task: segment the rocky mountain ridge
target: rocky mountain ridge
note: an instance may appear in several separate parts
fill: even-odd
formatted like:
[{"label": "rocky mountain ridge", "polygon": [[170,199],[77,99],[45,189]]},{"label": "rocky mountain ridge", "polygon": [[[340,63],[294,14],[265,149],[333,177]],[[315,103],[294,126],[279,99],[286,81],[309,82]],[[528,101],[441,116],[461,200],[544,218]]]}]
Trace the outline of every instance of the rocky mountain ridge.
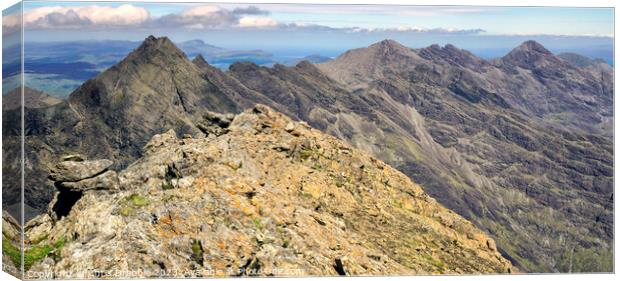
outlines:
[{"label": "rocky mountain ridge", "polygon": [[[211,66],[200,55],[191,61],[166,38],[149,38],[123,62],[78,89],[67,102],[52,107],[27,111],[27,147],[40,153],[34,155],[26,174],[46,174],[55,164],[60,154],[79,151],[92,159],[106,158],[115,160],[113,169],[121,169],[143,155],[142,148],[153,135],[174,129],[179,136],[186,134],[197,136],[208,133],[210,125],[225,119],[208,116],[207,110],[234,114],[257,103],[266,104],[294,119],[308,122],[311,126],[345,141],[398,169],[420,184],[432,197],[492,235],[503,254],[524,271],[540,272],[561,271],[610,271],[610,244],[613,238],[613,146],[609,124],[613,121],[611,72],[604,69],[593,71],[575,66],[554,56],[536,42],[526,42],[505,59],[486,61],[453,46],[410,49],[390,40],[383,41],[366,48],[352,50],[325,64],[300,63],[293,67],[279,65],[269,68],[250,63],[234,63],[227,72]],[[45,179],[35,179],[26,195],[29,206],[45,210],[54,189],[46,186]],[[2,128],[9,141],[15,128]]]},{"label": "rocky mountain ridge", "polygon": [[262,104],[240,114],[230,116],[208,113],[213,123],[203,126],[208,133],[195,138],[188,136],[179,139],[174,131],[156,135],[144,146],[144,156],[118,173],[107,169],[113,164],[108,160],[87,160],[81,155],[66,155],[55,165],[50,175],[58,191],[47,212],[25,224],[27,252],[42,245],[58,245],[26,266],[26,275],[38,272],[51,273],[54,278],[77,278],[110,277],[113,272],[133,272],[132,278],[165,277],[254,276],[397,275],[425,274],[506,273],[514,269],[497,251],[494,241],[461,217],[441,206],[405,175],[363,152],[302,122],[295,122]]},{"label": "rocky mountain ridge", "polygon": [[[608,124],[613,120],[611,71],[592,72],[575,66],[557,57],[536,42],[526,42],[498,61],[484,61],[452,46],[410,49],[391,41],[356,50],[356,57],[342,56],[319,67],[328,75],[365,99],[374,101],[375,108],[392,116],[396,124],[411,133],[411,138],[399,138],[381,147],[390,138],[383,134],[375,138],[366,136],[373,131],[366,128],[356,133],[366,135],[365,139],[376,139],[377,151],[393,151],[406,146],[410,151],[400,151],[390,156],[378,156],[422,184],[430,195],[496,236],[500,249],[518,265],[530,271],[569,270],[570,248],[577,247],[595,260],[583,262],[601,271],[600,263],[610,265],[610,252],[606,250],[612,238],[611,230],[613,209],[612,166],[612,129]],[[403,69],[380,63],[391,59],[373,60],[376,55],[399,49],[392,59],[406,58],[408,66]],[[370,65],[380,69],[379,75],[351,65]],[[575,198],[590,200],[589,208],[579,210]],[[394,108],[405,108],[413,112],[399,117]],[[417,130],[411,130],[411,120],[423,125]],[[548,209],[558,210],[543,216],[540,210]],[[540,237],[540,244],[526,237]],[[600,242],[599,250],[587,249]],[[377,50],[377,46],[384,46],[384,50]],[[606,170],[592,171],[596,167]]]}]

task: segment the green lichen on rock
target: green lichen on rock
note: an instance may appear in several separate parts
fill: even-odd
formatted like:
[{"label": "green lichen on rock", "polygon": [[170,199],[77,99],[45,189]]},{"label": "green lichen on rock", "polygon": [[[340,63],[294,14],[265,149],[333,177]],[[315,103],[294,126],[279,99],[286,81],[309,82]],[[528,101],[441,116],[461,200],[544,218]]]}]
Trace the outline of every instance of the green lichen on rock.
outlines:
[{"label": "green lichen on rock", "polygon": [[118,212],[121,216],[126,217],[133,215],[137,209],[149,205],[149,200],[147,197],[134,193],[122,199],[119,204]]},{"label": "green lichen on rock", "polygon": [[148,198],[145,197],[138,194],[132,194],[127,198],[129,203],[130,202],[133,205],[138,207],[145,206],[149,204],[149,202]]}]

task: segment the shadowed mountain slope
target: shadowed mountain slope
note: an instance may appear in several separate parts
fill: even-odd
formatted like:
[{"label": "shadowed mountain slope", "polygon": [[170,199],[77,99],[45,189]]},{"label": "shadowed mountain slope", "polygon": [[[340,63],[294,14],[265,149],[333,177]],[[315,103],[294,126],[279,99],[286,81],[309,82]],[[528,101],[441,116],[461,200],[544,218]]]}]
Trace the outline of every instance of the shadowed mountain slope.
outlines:
[{"label": "shadowed mountain slope", "polygon": [[[61,102],[61,100],[45,93],[28,87],[24,87],[23,98],[24,106],[30,108],[39,108],[51,106]],[[3,110],[9,110],[17,108],[22,105],[22,92],[20,88],[18,88],[8,92],[2,99],[2,106]]]}]

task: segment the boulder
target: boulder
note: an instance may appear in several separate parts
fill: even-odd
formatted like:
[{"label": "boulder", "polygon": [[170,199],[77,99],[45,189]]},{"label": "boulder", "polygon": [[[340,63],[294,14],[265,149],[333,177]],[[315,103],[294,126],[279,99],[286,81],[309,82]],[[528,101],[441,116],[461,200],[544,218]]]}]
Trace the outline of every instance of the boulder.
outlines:
[{"label": "boulder", "polygon": [[207,112],[204,116],[205,120],[209,121],[223,128],[224,128],[228,127],[234,118],[234,114],[223,114],[211,112]]},{"label": "boulder", "polygon": [[151,153],[158,150],[159,149],[168,146],[177,142],[178,141],[176,133],[174,130],[171,129],[166,132],[161,134],[154,135],[148,143],[144,146],[143,151],[147,154]]},{"label": "boulder", "polygon": [[119,188],[117,173],[114,171],[107,171],[95,177],[85,179],[75,182],[60,182],[59,185],[63,188],[73,191],[103,190],[118,190]]},{"label": "boulder", "polygon": [[78,161],[63,161],[57,164],[51,171],[49,178],[54,181],[61,182],[74,182],[93,177],[107,170],[113,163],[112,160],[102,159],[100,160]]},{"label": "boulder", "polygon": [[197,123],[197,127],[204,133],[208,135],[212,135],[219,136],[225,134],[229,131],[228,128],[232,122],[235,116],[232,114],[223,114],[211,112],[207,112],[203,117],[203,121]]}]

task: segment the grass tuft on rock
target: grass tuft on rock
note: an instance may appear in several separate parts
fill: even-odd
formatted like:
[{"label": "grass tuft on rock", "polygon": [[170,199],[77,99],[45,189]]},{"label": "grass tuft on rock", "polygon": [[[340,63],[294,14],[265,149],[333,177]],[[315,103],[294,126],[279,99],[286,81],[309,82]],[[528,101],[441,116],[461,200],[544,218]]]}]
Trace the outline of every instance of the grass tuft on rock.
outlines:
[{"label": "grass tuft on rock", "polygon": [[191,259],[197,263],[202,266],[204,265],[204,259],[203,255],[204,251],[201,242],[198,240],[193,240],[191,244],[192,254]]},{"label": "grass tuft on rock", "polygon": [[[65,244],[65,240],[66,239],[62,238],[53,244],[45,244],[35,245],[24,251],[24,270],[28,270],[37,262],[42,260],[46,257],[53,253],[58,254]],[[15,266],[19,267],[21,263],[21,252],[19,248],[15,247],[11,241],[3,236],[2,252],[9,257]]]},{"label": "grass tuft on rock", "polygon": [[12,242],[3,235],[2,242],[2,253],[10,258],[10,259],[16,267],[20,267],[21,263],[21,253],[20,249],[15,246]]}]

